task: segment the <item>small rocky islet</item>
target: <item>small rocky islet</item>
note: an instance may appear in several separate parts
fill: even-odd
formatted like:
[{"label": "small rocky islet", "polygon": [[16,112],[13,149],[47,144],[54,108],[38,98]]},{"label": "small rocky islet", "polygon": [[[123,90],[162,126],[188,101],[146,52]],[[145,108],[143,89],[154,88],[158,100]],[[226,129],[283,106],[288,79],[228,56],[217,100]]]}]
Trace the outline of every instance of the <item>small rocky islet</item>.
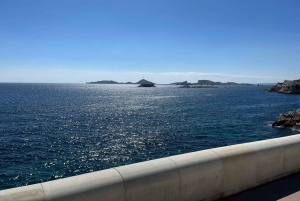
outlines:
[{"label": "small rocky islet", "polygon": [[281,114],[277,121],[275,121],[272,125],[273,127],[277,127],[288,128],[295,130],[300,130],[300,109],[298,109],[298,110],[290,112],[287,114]]}]

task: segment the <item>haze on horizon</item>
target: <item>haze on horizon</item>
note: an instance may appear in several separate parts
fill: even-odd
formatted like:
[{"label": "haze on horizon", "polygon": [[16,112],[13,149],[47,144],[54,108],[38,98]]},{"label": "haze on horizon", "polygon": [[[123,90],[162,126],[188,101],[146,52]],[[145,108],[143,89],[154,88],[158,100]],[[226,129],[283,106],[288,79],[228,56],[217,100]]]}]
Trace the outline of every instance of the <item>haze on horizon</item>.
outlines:
[{"label": "haze on horizon", "polygon": [[101,80],[114,80],[120,82],[135,82],[143,78],[158,83],[168,83],[187,80],[194,83],[201,79],[225,82],[231,81],[249,83],[273,83],[289,79],[300,79],[300,73],[300,0],[271,0],[257,1],[235,0],[193,0],[189,1],[177,0],[154,1],[148,0],[139,1],[135,0],[75,0],[71,1],[61,0],[32,0],[28,1],[4,0],[0,2],[0,82],[53,83],[82,83]]}]

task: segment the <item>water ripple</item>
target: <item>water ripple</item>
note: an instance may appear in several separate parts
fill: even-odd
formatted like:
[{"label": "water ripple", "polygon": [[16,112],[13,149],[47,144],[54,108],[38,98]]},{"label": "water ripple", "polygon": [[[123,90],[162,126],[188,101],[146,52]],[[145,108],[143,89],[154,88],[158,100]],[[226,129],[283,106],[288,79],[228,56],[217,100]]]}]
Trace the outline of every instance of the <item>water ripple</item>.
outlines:
[{"label": "water ripple", "polygon": [[300,97],[273,93],[262,93],[260,87],[220,87],[216,89],[196,89],[192,90],[180,89],[176,87],[159,85],[153,89],[147,89],[139,88],[134,85],[91,85],[69,84],[0,84],[0,190],[25,185],[62,178],[122,165],[144,161],[167,156],[234,144],[289,135],[297,133],[296,131],[280,129],[270,127],[270,123],[278,118],[279,114],[299,108]]}]

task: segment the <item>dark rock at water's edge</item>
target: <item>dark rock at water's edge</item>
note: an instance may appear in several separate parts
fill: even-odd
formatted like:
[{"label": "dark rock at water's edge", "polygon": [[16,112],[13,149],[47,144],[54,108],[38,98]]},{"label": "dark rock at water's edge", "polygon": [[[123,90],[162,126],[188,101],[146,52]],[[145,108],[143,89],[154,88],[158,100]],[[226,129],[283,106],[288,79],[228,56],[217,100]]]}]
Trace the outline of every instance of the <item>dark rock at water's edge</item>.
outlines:
[{"label": "dark rock at water's edge", "polygon": [[188,85],[184,85],[179,87],[180,88],[217,88],[219,87],[211,86],[192,86]]},{"label": "dark rock at water's edge", "polygon": [[[186,81],[180,82],[175,82],[170,84],[173,85],[229,85],[246,86],[253,86],[252,84],[244,83],[240,83],[230,82],[224,83],[220,82],[216,82],[209,80],[198,80],[198,82],[196,83],[190,83]],[[182,88],[189,88],[187,87],[179,87]]]},{"label": "dark rock at water's edge", "polygon": [[192,86],[192,88],[217,88],[219,87],[213,86]]},{"label": "dark rock at water's edge", "polygon": [[286,80],[282,83],[278,83],[278,84],[268,89],[267,90],[267,91],[272,92],[282,93],[287,94],[300,94],[300,79],[296,80]]},{"label": "dark rock at water's edge", "polygon": [[292,128],[290,129],[300,130],[300,109],[298,109],[298,110],[290,112],[287,114],[281,114],[278,120],[273,123],[272,126],[275,127]]},{"label": "dark rock at water's edge", "polygon": [[189,85],[184,85],[182,86],[178,87],[180,88],[191,88],[191,86]]},{"label": "dark rock at water's edge", "polygon": [[150,84],[141,84],[137,87],[156,87],[154,84],[154,83]]},{"label": "dark rock at water's edge", "polygon": [[182,81],[184,82],[176,82],[170,84],[172,85],[190,85],[192,84],[186,81]]},{"label": "dark rock at water's edge", "polygon": [[139,81],[135,84],[141,84],[137,87],[155,87],[154,83],[144,79],[143,79]]}]

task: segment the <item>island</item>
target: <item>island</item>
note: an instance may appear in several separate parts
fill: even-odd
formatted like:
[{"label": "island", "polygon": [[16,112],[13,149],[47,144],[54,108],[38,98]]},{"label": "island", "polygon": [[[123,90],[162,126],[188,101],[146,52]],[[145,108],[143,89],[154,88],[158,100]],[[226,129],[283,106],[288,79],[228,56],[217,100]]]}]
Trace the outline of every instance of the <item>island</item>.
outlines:
[{"label": "island", "polygon": [[232,85],[247,86],[253,86],[252,84],[244,83],[227,82],[225,83],[219,82],[215,82],[210,80],[198,80],[198,82],[193,84],[196,85]]},{"label": "island", "polygon": [[154,83],[144,79],[143,79],[139,81],[135,84],[141,84],[137,87],[155,87]]},{"label": "island", "polygon": [[[216,88],[218,87],[213,87],[211,86],[218,85],[227,85],[244,86],[253,86],[252,84],[244,83],[226,82],[228,83],[216,82],[209,80],[198,80],[198,82],[196,83],[191,83],[186,81],[170,83],[172,85],[182,85],[178,88]],[[192,85],[194,86],[189,86]]]},{"label": "island", "polygon": [[[187,81],[178,82],[170,83],[172,85],[178,85],[185,86],[185,87],[182,88],[189,88],[189,87],[186,86],[194,85],[190,88],[216,88],[218,87],[206,87],[204,86],[223,85],[227,85],[246,86],[252,86],[252,84],[244,83],[227,82],[225,83],[220,82],[216,82],[209,80],[198,80],[198,82],[196,83],[191,83]],[[126,82],[126,83],[114,81],[112,80],[105,80],[93,82],[86,82],[86,84],[139,84],[139,87],[155,87],[153,82],[143,79],[141,79],[141,80],[135,83],[131,82]]]},{"label": "island", "polygon": [[112,81],[114,80],[105,80],[93,82],[86,82],[86,84],[139,84],[138,88],[139,87],[155,87],[154,83],[144,79],[141,79],[141,80],[135,83],[131,82],[125,82],[127,83]]},{"label": "island", "polygon": [[284,80],[284,82],[280,83],[278,83],[274,86],[268,89],[267,90],[267,91],[272,92],[282,93],[287,94],[300,94],[300,79],[296,80]]},{"label": "island", "polygon": [[296,130],[300,130],[300,109],[298,109],[298,110],[290,112],[287,114],[281,114],[278,120],[273,123],[272,125],[273,127],[277,127],[288,128]]},{"label": "island", "polygon": [[90,82],[86,82],[86,84],[121,84],[121,83],[111,80],[101,80],[103,81]]}]

